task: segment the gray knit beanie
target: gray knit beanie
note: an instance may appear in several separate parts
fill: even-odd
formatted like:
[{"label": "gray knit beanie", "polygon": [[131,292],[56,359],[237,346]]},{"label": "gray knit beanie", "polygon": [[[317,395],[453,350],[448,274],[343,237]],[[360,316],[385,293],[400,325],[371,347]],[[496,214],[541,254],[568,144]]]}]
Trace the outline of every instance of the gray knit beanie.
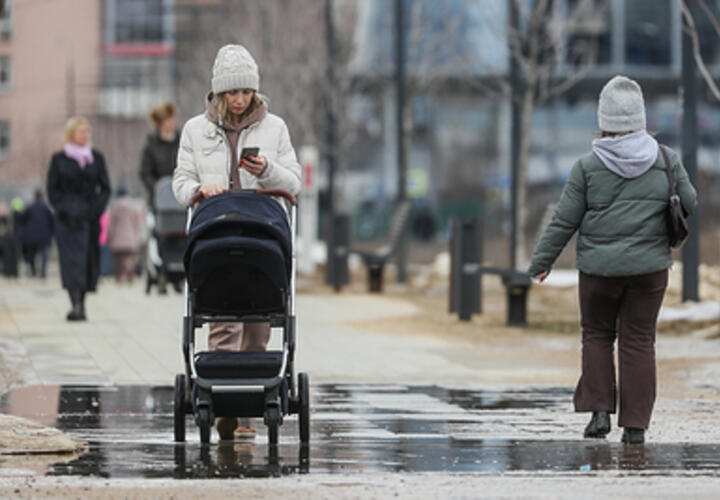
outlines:
[{"label": "gray knit beanie", "polygon": [[600,94],[598,106],[598,123],[601,131],[612,132],[625,132],[646,130],[646,116],[642,90],[638,83],[624,76],[619,75],[612,78],[603,88]]},{"label": "gray knit beanie", "polygon": [[219,49],[213,66],[211,83],[212,91],[216,94],[236,89],[251,89],[259,92],[259,75],[258,66],[249,52],[241,45],[225,45]]}]

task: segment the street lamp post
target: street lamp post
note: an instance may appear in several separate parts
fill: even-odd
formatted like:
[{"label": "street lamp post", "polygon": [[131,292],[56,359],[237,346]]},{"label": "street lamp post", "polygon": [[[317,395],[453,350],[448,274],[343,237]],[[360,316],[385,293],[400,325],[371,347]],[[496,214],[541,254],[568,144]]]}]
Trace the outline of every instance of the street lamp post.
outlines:
[{"label": "street lamp post", "polygon": [[[397,189],[397,205],[399,206],[406,198],[407,172],[407,144],[405,130],[406,86],[406,42],[405,11],[404,0],[395,0],[395,61],[396,73],[395,77],[396,89],[397,155],[398,170]],[[397,258],[397,282],[402,283],[407,282],[407,235],[405,230],[398,241]]]},{"label": "street lamp post", "polygon": [[[682,37],[682,96],[683,112],[681,138],[683,164],[693,185],[699,190],[698,179],[697,154],[698,141],[697,112],[697,89],[696,66],[694,57],[692,36],[683,30]],[[689,236],[682,250],[683,273],[682,286],[682,301],[699,301],[699,285],[698,272],[700,253],[699,243],[700,219],[699,206],[697,212],[688,220],[689,230]],[[687,7],[693,15],[697,12],[695,5],[697,0],[686,0]]]}]

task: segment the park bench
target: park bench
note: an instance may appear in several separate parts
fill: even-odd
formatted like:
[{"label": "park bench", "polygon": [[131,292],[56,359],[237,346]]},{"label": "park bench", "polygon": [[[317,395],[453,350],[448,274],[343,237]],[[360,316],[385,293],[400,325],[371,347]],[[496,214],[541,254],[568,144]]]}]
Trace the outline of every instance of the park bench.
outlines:
[{"label": "park bench", "polygon": [[349,253],[357,255],[362,258],[363,262],[366,267],[368,288],[368,292],[378,293],[382,292],[384,267],[388,261],[396,252],[401,238],[406,229],[410,213],[411,203],[406,200],[399,203],[396,208],[393,215],[387,241],[381,246],[375,249],[369,250],[354,248],[349,248]]},{"label": "park bench", "polygon": [[472,314],[481,312],[482,294],[481,278],[483,274],[494,274],[500,276],[505,287],[507,296],[507,326],[527,326],[527,302],[528,292],[531,285],[531,278],[527,273],[508,268],[482,265],[481,242],[482,225],[478,219],[464,220],[454,219],[452,229],[452,237],[450,243],[451,267],[451,277],[449,298],[450,312],[457,313],[461,321],[470,321]]},{"label": "park bench", "polygon": [[527,298],[529,289],[533,281],[527,273],[507,268],[478,265],[476,271],[479,274],[494,274],[500,276],[506,289],[507,299],[507,319],[506,324],[509,326],[527,326]]}]

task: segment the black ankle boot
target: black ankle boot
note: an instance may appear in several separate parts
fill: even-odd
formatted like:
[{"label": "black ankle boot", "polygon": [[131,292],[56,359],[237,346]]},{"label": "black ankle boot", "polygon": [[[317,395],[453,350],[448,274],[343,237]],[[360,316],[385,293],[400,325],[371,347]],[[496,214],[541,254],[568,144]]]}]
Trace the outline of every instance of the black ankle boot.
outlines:
[{"label": "black ankle boot", "polygon": [[72,308],[65,318],[69,321],[80,321],[86,319],[84,311],[83,300],[83,295],[81,291],[77,290],[69,290],[70,300],[71,300]]},{"label": "black ankle boot", "polygon": [[637,428],[625,427],[623,433],[621,441],[626,444],[644,444],[644,429]]},{"label": "black ankle boot", "polygon": [[85,298],[86,294],[84,291],[80,292],[79,304],[80,320],[86,320],[85,305]]},{"label": "black ankle boot", "polygon": [[591,419],[585,429],[584,434],[584,438],[603,438],[610,432],[611,428],[609,413],[608,411],[594,411]]}]

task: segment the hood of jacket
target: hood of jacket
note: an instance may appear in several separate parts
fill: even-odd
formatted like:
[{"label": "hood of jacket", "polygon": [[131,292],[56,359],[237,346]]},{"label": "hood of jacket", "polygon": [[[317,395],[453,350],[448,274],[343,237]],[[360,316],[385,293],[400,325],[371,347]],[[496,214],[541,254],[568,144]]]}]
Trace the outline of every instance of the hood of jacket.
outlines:
[{"label": "hood of jacket", "polygon": [[222,122],[219,116],[218,112],[213,103],[213,93],[211,92],[207,95],[206,106],[206,111],[205,115],[210,122],[227,130],[235,132],[239,132],[244,129],[253,124],[259,122],[267,116],[268,110],[268,106],[267,99],[263,96],[261,96],[262,105],[243,118],[239,123],[229,122]]},{"label": "hood of jacket", "polygon": [[617,138],[609,137],[594,139],[592,143],[592,150],[607,169],[624,178],[636,178],[648,171],[656,163],[658,152],[658,144],[655,138],[650,135],[644,129]]}]

